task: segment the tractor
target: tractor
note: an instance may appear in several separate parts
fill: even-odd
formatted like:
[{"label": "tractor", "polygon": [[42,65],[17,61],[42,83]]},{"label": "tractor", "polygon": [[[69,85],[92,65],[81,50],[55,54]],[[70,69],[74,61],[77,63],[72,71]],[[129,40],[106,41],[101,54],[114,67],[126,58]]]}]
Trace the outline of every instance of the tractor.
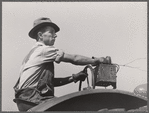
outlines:
[{"label": "tractor", "polygon": [[[89,69],[91,73],[91,78],[92,84],[90,87],[89,80],[88,76],[86,80],[87,82],[87,87],[86,87],[82,89],[82,81],[80,81],[78,91],[77,91],[73,93],[47,100],[42,103],[38,105],[35,105],[32,103],[21,100],[17,101],[18,105],[23,104],[27,107],[33,107],[26,112],[31,112],[42,111],[40,112],[49,111],[96,111],[100,112],[107,111],[125,111],[130,112],[143,111],[147,112],[147,84],[142,84],[138,86],[134,89],[134,92],[130,92],[121,90],[117,90],[117,73],[119,70],[120,65],[114,64],[101,64],[95,67],[94,67],[90,65],[85,66],[84,71],[86,71],[86,73]],[[114,89],[106,89],[106,87],[111,85]],[[105,87],[105,89],[100,89],[102,88],[95,89],[99,86]]]}]

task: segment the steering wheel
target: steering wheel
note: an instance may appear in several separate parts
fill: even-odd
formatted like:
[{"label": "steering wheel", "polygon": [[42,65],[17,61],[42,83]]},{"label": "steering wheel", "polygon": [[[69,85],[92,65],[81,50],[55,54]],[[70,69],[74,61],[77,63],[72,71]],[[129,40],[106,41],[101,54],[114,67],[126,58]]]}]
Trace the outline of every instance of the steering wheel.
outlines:
[{"label": "steering wheel", "polygon": [[[83,71],[86,73],[87,73],[87,69],[89,68],[91,72],[92,78],[92,87],[90,87],[89,82],[88,76],[87,79],[87,85],[88,85],[87,89],[92,89],[90,88],[95,89],[95,81],[94,70],[91,65],[87,65],[84,69]],[[79,86],[79,91],[81,91],[82,83],[82,81],[80,81]]]}]

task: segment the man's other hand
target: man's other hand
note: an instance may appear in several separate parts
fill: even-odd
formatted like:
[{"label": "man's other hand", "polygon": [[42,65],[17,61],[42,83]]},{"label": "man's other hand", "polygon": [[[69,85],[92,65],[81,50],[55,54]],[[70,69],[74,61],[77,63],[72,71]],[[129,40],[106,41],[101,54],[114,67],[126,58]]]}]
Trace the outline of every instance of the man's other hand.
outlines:
[{"label": "man's other hand", "polygon": [[75,83],[80,80],[80,81],[84,81],[88,75],[88,74],[83,71],[80,72],[76,74],[71,75],[73,76],[73,79]]}]

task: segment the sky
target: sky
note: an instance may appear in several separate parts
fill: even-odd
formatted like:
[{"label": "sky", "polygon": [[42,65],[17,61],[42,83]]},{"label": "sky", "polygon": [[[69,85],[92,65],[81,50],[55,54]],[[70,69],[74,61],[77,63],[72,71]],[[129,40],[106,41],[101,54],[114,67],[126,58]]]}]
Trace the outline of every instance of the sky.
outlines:
[{"label": "sky", "polygon": [[[60,32],[57,33],[58,37],[56,38],[55,47],[56,47],[64,51],[65,53],[82,55],[90,57],[94,56],[97,57],[102,57],[111,56],[112,62],[121,65],[128,64],[132,68],[128,67],[120,66],[120,69],[117,74],[117,90],[121,90],[129,92],[133,92],[134,88],[141,84],[147,83],[147,2],[2,2],[2,111],[18,111],[16,104],[13,102],[14,96],[14,92],[13,88],[19,76],[19,72],[22,60],[36,42],[28,36],[28,32],[32,29],[34,20],[41,17],[47,17],[49,18],[60,27]],[[55,64],[55,77],[66,77],[79,72],[79,71],[83,70],[85,66],[76,66],[69,63],[65,63],[61,62],[60,64]],[[72,83],[55,89],[55,96],[59,97],[70,93],[77,92],[79,87],[79,82],[77,83]],[[90,71],[88,70],[89,78],[90,80],[91,75]],[[82,87],[86,87],[86,80],[82,86]],[[137,69],[132,67],[139,67]],[[102,86],[97,88],[103,88]],[[109,89],[112,87],[108,87]]]}]

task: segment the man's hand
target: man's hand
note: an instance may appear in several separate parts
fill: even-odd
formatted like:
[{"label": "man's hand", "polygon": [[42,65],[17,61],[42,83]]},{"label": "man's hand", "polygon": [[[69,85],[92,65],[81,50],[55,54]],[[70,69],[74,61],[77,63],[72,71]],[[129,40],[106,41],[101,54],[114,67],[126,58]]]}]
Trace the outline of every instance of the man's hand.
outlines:
[{"label": "man's hand", "polygon": [[111,64],[111,57],[109,56],[105,57],[107,58],[101,57],[99,58],[95,57],[91,57],[96,60],[96,64],[91,66],[95,66],[101,63],[106,64]]},{"label": "man's hand", "polygon": [[84,81],[88,75],[85,71],[82,71],[76,74],[73,74],[72,76],[75,83],[80,80],[80,81]]}]

